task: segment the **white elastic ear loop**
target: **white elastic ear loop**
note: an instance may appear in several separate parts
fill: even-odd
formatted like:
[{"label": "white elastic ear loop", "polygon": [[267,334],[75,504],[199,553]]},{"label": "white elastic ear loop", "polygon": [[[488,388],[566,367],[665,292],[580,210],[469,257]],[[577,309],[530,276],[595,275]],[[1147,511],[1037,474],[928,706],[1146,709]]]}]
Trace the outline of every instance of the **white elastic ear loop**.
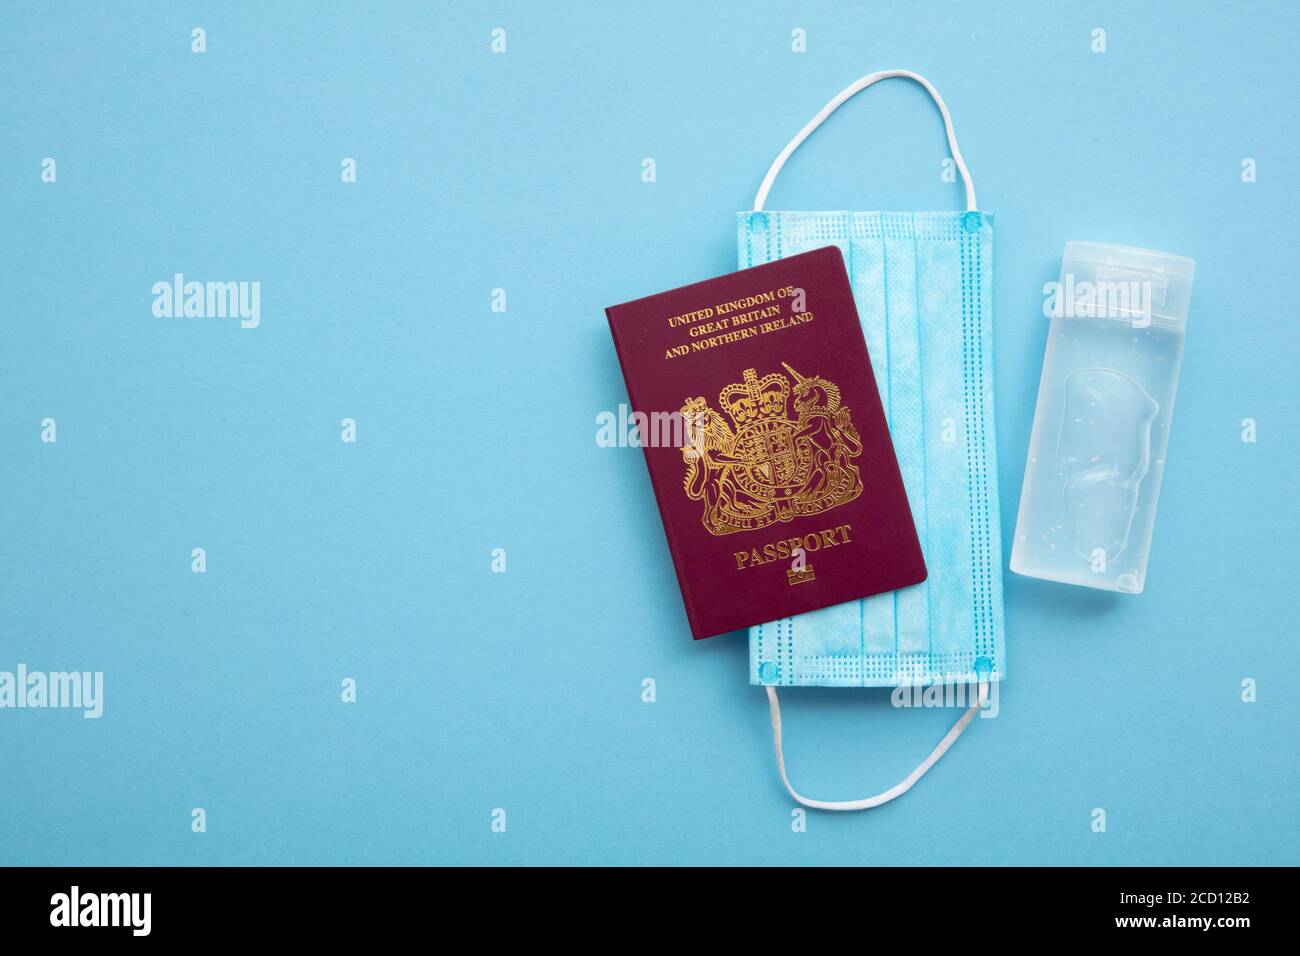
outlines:
[{"label": "white elastic ear loop", "polygon": [[798,803],[811,808],[835,811],[853,811],[872,808],[888,802],[904,794],[931,769],[964,731],[987,700],[988,681],[979,681],[978,702],[967,709],[925,759],[903,780],[889,789],[871,797],[849,801],[824,801],[807,798],[798,793],[789,782],[784,761],[782,743],[782,727],[779,703],[775,687],[767,686],[767,690],[776,757],[781,778],[788,792]]},{"label": "white elastic ear loop", "polygon": [[885,70],[864,76],[836,95],[786,146],[771,165],[755,197],[753,212],[762,210],[777,175],[789,157],[827,117],[852,96],[881,80],[893,77],[900,77],[914,80],[925,88],[938,107],[943,119],[950,151],[965,186],[967,211],[977,210],[975,191],[972,179],[959,150],[950,114],[941,96],[931,83],[919,74],[906,70]]}]

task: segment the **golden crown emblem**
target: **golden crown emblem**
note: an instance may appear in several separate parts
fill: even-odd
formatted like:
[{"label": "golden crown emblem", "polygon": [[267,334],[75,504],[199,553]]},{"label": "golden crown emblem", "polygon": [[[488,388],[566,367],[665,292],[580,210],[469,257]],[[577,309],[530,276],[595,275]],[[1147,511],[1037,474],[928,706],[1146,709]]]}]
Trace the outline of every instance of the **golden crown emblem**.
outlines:
[{"label": "golden crown emblem", "polygon": [[719,400],[723,408],[731,417],[737,427],[743,427],[757,420],[785,418],[790,387],[784,376],[778,373],[770,373],[759,380],[754,369],[744,369],[742,382],[729,385],[720,392]]},{"label": "golden crown emblem", "polygon": [[[861,454],[862,444],[835,384],[818,376],[803,376],[784,363],[795,383],[778,371],[759,377],[756,369],[743,369],[742,381],[722,388],[718,399],[730,422],[700,397],[688,397],[681,410],[688,422],[689,444],[681,450],[687,467],[683,485],[689,499],[704,501],[703,524],[714,536],[749,530],[829,510],[858,496],[862,489],[860,474],[852,460]],[[793,395],[794,413],[791,417],[790,400]]]}]

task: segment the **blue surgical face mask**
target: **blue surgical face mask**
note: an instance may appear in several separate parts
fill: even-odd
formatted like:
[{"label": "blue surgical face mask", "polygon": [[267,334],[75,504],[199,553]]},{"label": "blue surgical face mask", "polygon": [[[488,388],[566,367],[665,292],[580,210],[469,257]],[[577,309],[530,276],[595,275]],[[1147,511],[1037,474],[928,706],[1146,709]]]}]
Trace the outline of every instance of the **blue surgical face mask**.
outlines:
[{"label": "blue surgical face mask", "polygon": [[[739,266],[745,268],[830,244],[840,246],[847,263],[856,304],[929,573],[920,585],[753,627],[750,631],[750,681],[768,689],[779,768],[787,789],[802,804],[828,809],[864,809],[897,797],[923,775],[967,725],[986,698],[989,683],[1006,676],[992,377],[992,216],[977,210],[973,183],[959,151],[948,110],[927,80],[906,70],[867,75],[840,93],[787,145],[769,170],[750,212],[738,214]],[[861,90],[892,75],[913,79],[928,90],[943,116],[952,157],[966,187],[966,212],[763,212],[767,194],[786,159],[836,107]],[[776,686],[925,686],[935,684],[969,685],[971,706],[931,755],[900,785],[866,800],[828,802],[804,799],[789,784],[781,751],[780,715]]]}]

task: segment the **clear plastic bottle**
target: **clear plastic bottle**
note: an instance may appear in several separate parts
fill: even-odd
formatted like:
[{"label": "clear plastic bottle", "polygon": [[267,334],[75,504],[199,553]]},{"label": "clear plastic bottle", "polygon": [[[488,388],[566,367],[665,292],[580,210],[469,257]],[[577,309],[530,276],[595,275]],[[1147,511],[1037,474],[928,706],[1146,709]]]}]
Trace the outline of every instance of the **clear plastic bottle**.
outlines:
[{"label": "clear plastic bottle", "polygon": [[1137,594],[1143,591],[1180,367],[1195,261],[1152,250],[1087,242],[1068,242],[1064,251],[1060,282],[1051,302],[1051,320],[1011,558],[1011,569],[1025,576]]}]

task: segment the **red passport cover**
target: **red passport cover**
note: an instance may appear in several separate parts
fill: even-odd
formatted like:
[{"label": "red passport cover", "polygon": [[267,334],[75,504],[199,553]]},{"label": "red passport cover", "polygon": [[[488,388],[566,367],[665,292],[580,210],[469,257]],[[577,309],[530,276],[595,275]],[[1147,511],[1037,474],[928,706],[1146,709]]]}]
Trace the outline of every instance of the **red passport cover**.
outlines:
[{"label": "red passport cover", "polygon": [[927,573],[840,251],[833,245],[606,309],[628,391],[637,438],[643,448],[692,632],[696,640],[918,583]]}]

